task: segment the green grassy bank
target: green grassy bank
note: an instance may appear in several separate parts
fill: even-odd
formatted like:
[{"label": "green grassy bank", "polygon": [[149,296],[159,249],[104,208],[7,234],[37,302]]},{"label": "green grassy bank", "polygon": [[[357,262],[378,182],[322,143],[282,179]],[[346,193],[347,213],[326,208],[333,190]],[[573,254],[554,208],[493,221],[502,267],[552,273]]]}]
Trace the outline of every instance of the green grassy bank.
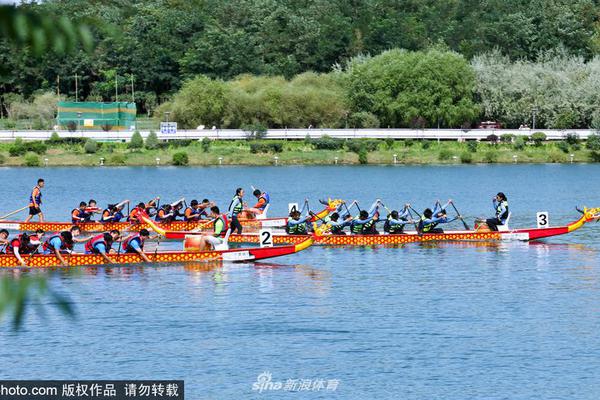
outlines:
[{"label": "green grassy bank", "polygon": [[565,163],[574,162],[600,162],[600,150],[587,148],[585,143],[556,142],[552,143],[507,143],[469,142],[465,143],[409,140],[404,141],[378,140],[359,140],[339,141],[332,139],[309,141],[207,141],[178,141],[167,143],[159,143],[148,148],[143,144],[136,149],[125,143],[88,143],[59,141],[2,143],[0,147],[0,164],[7,166],[97,166],[103,160],[104,165],[119,166],[148,166],[159,165],[219,165],[220,161],[224,165],[274,165],[276,156],[278,165],[328,165],[337,164],[393,164],[395,155],[398,164],[446,164],[497,163]]}]

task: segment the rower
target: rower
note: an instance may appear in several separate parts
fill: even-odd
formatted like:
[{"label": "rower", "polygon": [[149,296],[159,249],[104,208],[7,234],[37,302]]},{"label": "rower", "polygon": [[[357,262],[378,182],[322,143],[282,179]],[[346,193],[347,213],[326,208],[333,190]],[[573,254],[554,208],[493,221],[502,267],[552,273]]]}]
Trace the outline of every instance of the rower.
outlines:
[{"label": "rower", "polygon": [[227,219],[226,215],[220,213],[220,209],[216,206],[212,206],[210,209],[210,218],[213,219],[213,235],[203,235],[198,248],[199,251],[205,251],[208,247],[213,249],[222,244],[223,244],[223,240],[221,236],[226,233],[229,228]]},{"label": "rower", "polygon": [[486,223],[491,231],[498,231],[498,226],[505,225],[510,213],[509,212],[509,208],[508,201],[506,196],[503,192],[499,192],[493,199],[493,205],[495,213],[495,217],[493,218],[486,219]]},{"label": "rower", "polygon": [[445,209],[453,202],[450,199],[443,207],[438,200],[433,211],[429,208],[425,209],[421,218],[418,225],[418,231],[421,233],[442,233],[444,232],[442,228],[437,228],[437,225],[450,222],[447,217],[446,211]]},{"label": "rower", "polygon": [[116,212],[116,208],[114,204],[108,204],[107,208],[103,210],[100,222],[105,223],[109,223],[114,221],[114,215]]},{"label": "rower", "polygon": [[372,234],[376,231],[374,226],[378,219],[379,214],[378,212],[378,208],[380,201],[378,198],[372,205],[369,210],[361,210],[358,217],[353,220],[350,225],[350,229],[352,234],[358,235],[363,234]]},{"label": "rower", "polygon": [[310,214],[302,218],[300,211],[292,210],[289,215],[286,227],[286,232],[291,235],[307,235],[309,234],[308,230],[307,221],[311,218]]},{"label": "rower", "polygon": [[4,229],[0,229],[0,254],[5,254],[7,248],[9,244],[9,239],[8,241],[9,234],[8,230]]},{"label": "rower", "polygon": [[241,188],[237,188],[235,195],[232,200],[229,206],[228,211],[228,216],[230,220],[230,228],[232,231],[232,233],[237,230],[238,235],[242,233],[242,226],[238,219],[238,214],[242,213],[243,207],[243,200],[244,190]]},{"label": "rower", "polygon": [[117,230],[112,230],[109,232],[102,233],[91,238],[86,242],[84,247],[86,254],[98,254],[102,256],[107,262],[112,264],[113,262],[108,256],[107,254],[115,253],[112,247],[113,242],[117,240],[120,236],[120,232]]},{"label": "rower", "polygon": [[64,258],[61,253],[70,253],[73,249],[73,237],[70,231],[64,231],[59,233],[52,235],[43,243],[43,250],[44,254],[54,254],[59,260],[63,266],[68,266],[68,262]]},{"label": "rower", "polygon": [[7,247],[6,254],[12,254],[16,257],[19,262],[21,266],[27,266],[27,263],[23,259],[21,255],[24,254],[35,254],[41,245],[40,241],[43,235],[43,230],[39,230],[33,235],[28,235],[27,233],[23,233],[19,235],[12,239]]},{"label": "rower", "polygon": [[77,223],[85,222],[86,218],[90,218],[86,212],[87,203],[82,201],[83,202],[80,202],[79,208],[73,209],[71,213],[72,223],[76,224]]},{"label": "rower", "polygon": [[409,223],[411,223],[408,218],[410,217],[408,206],[405,206],[401,214],[396,210],[392,210],[388,216],[384,224],[384,232],[391,234],[404,234],[404,226]]},{"label": "rower", "polygon": [[158,201],[160,200],[160,197],[156,197],[145,204],[145,213],[149,216],[153,216],[156,214]]},{"label": "rower", "polygon": [[244,209],[246,216],[250,218],[257,218],[255,217],[263,213],[264,213],[270,203],[270,198],[269,194],[258,189],[253,190],[253,194],[258,200],[256,204],[252,208],[248,208]]},{"label": "rower", "polygon": [[123,213],[124,205],[123,203],[122,203],[115,206],[115,211],[113,215],[112,216],[112,221],[115,222],[119,222],[125,217]]},{"label": "rower", "polygon": [[44,222],[44,218],[43,213],[41,210],[42,198],[42,194],[41,189],[44,187],[45,183],[44,179],[39,178],[37,184],[32,190],[29,201],[29,214],[24,222],[29,222],[33,216],[38,215],[39,222]]},{"label": "rower", "polygon": [[158,211],[155,217],[155,221],[161,223],[168,223],[172,221],[173,219],[173,213],[172,206],[169,204],[164,204]]},{"label": "rower", "polygon": [[340,214],[337,212],[335,212],[330,215],[328,223],[330,233],[336,235],[345,235],[344,228],[351,225],[352,221],[352,216],[349,214],[345,214],[342,220],[340,220]]},{"label": "rower", "polygon": [[128,221],[133,224],[135,224],[140,223],[140,222],[137,217],[137,216],[139,212],[146,213],[146,204],[142,202],[141,202],[129,212]]},{"label": "rower", "polygon": [[144,242],[150,238],[150,232],[146,229],[140,229],[139,233],[131,235],[124,240],[121,245],[124,253],[136,253],[146,262],[151,262],[143,250]]},{"label": "rower", "polygon": [[201,219],[210,219],[211,212],[211,208],[216,205],[214,202],[212,202],[205,198],[206,199],[203,199],[199,206],[199,210],[200,210],[199,214]]},{"label": "rower", "polygon": [[92,199],[90,199],[87,206],[85,210],[86,216],[85,220],[82,222],[92,222],[93,220],[93,214],[102,214],[101,210],[100,209],[97,205],[97,204],[96,200]]},{"label": "rower", "polygon": [[184,214],[184,221],[189,222],[194,222],[198,221],[201,217],[201,213],[200,206],[199,202],[195,199],[191,201],[189,206],[185,209]]}]

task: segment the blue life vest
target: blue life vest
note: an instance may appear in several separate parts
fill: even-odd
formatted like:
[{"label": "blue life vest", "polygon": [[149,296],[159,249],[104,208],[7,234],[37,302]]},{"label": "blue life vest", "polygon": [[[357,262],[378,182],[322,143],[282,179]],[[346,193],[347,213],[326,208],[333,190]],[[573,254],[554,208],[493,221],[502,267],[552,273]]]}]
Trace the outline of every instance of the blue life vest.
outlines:
[{"label": "blue life vest", "polygon": [[265,202],[262,206],[258,208],[259,210],[263,211],[270,202],[270,197],[268,193],[267,192],[263,192],[259,197],[259,199],[262,198],[266,201]]}]

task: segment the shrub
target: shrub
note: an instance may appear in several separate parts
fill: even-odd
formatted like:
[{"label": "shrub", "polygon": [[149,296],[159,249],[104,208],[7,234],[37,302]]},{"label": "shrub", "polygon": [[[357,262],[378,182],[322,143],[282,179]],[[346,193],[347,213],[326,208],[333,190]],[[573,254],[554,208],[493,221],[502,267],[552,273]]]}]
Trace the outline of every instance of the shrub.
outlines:
[{"label": "shrub", "polygon": [[40,159],[39,158],[37,154],[33,153],[27,153],[24,158],[24,162],[26,166],[32,167],[36,167],[41,165]]},{"label": "shrub", "polygon": [[12,156],[20,156],[24,155],[27,151],[22,139],[21,138],[17,138],[9,147],[9,155]]},{"label": "shrub", "polygon": [[568,143],[565,141],[560,141],[556,143],[556,147],[564,153],[569,153],[570,148]]},{"label": "shrub", "polygon": [[0,154],[0,164],[4,164],[6,161],[6,157],[2,154]]},{"label": "shrub", "polygon": [[139,131],[135,131],[132,136],[130,141],[128,144],[128,148],[136,150],[138,149],[142,149],[144,145],[144,142],[142,137]]},{"label": "shrub", "polygon": [[346,148],[351,152],[358,153],[364,148],[365,151],[368,152],[376,151],[379,146],[379,141],[372,139],[353,139],[351,140],[347,140],[345,143]]},{"label": "shrub", "polygon": [[93,154],[97,152],[98,146],[96,141],[92,139],[88,139],[85,144],[84,147],[85,152],[88,154]]},{"label": "shrub", "polygon": [[565,138],[565,141],[570,145],[575,145],[580,143],[580,139],[578,134],[574,133],[568,133]]},{"label": "shrub", "polygon": [[58,144],[61,140],[61,139],[57,132],[53,132],[47,142],[52,145],[54,144]]},{"label": "shrub", "polygon": [[364,147],[360,149],[358,153],[358,160],[360,164],[367,164],[368,162],[367,155],[367,151],[365,147]]},{"label": "shrub", "polygon": [[600,151],[594,151],[590,152],[590,161],[595,162],[600,162]]},{"label": "shrub", "polygon": [[451,159],[452,157],[452,153],[449,149],[445,149],[445,148],[439,151],[438,158],[440,161],[446,161]]},{"label": "shrub", "polygon": [[596,151],[600,151],[600,136],[597,134],[593,134],[588,137],[586,144],[586,148],[590,150]]},{"label": "shrub", "polygon": [[189,158],[187,153],[185,152],[175,152],[173,156],[173,165],[180,166],[185,166],[189,164]]},{"label": "shrub", "polygon": [[201,145],[203,152],[208,153],[210,149],[211,144],[211,140],[208,138],[206,137],[202,139],[201,144]]},{"label": "shrub", "polygon": [[514,144],[513,146],[515,150],[522,150],[525,148],[527,140],[526,137],[522,136],[518,136],[515,140]]},{"label": "shrub", "polygon": [[47,147],[45,143],[41,141],[33,141],[29,142],[23,143],[27,151],[35,152],[36,153],[42,155],[40,154],[45,154],[47,150]]},{"label": "shrub", "polygon": [[572,150],[577,151],[581,150],[581,146],[578,142],[577,144],[574,144],[571,146]]},{"label": "shrub", "polygon": [[283,151],[283,143],[277,142],[272,142],[268,143],[250,143],[250,152],[254,154],[259,153],[269,153],[267,152],[279,153]]},{"label": "shrub", "polygon": [[498,142],[499,138],[498,136],[494,134],[491,134],[486,137],[486,139],[487,141],[493,144],[499,143]]},{"label": "shrub", "polygon": [[342,148],[344,144],[342,140],[332,138],[328,136],[322,136],[324,137],[313,140],[313,145],[315,149],[328,150],[338,150]]},{"label": "shrub", "polygon": [[405,147],[410,147],[414,145],[414,140],[412,139],[405,139],[403,142]]},{"label": "shrub", "polygon": [[312,140],[309,134],[307,133],[304,139],[304,143],[307,145],[311,145],[312,144]]},{"label": "shrub", "polygon": [[423,140],[421,144],[422,145],[422,149],[429,149],[430,145],[431,145],[430,141],[426,140]]},{"label": "shrub", "polygon": [[114,154],[110,157],[109,162],[112,165],[125,165],[126,163],[126,156],[123,154]]},{"label": "shrub", "polygon": [[561,163],[566,161],[565,155],[559,152],[555,151],[550,151],[552,152],[548,152],[547,157],[548,157],[548,161],[552,163]]},{"label": "shrub", "polygon": [[531,139],[536,147],[540,147],[546,139],[547,138],[545,133],[541,132],[536,132],[531,135]]},{"label": "shrub", "polygon": [[159,143],[157,135],[155,131],[151,130],[145,141],[145,147],[150,150],[156,149],[159,147]]},{"label": "shrub", "polygon": [[511,143],[514,141],[515,137],[515,135],[511,134],[504,134],[500,136],[500,141],[503,143]]},{"label": "shrub", "polygon": [[485,153],[484,157],[484,161],[488,163],[493,163],[497,162],[498,157],[498,153],[495,151],[489,151]]},{"label": "shrub", "polygon": [[261,139],[265,137],[268,129],[264,124],[260,123],[256,123],[252,124],[243,125],[242,130],[245,132],[247,140],[254,140]]},{"label": "shrub", "polygon": [[385,141],[386,146],[389,150],[393,149],[395,142],[396,141],[392,138],[386,138]]},{"label": "shrub", "polygon": [[472,163],[473,160],[472,155],[470,152],[464,152],[460,154],[460,159],[462,163],[468,164]]},{"label": "shrub", "polygon": [[7,119],[6,121],[5,119],[4,125],[6,129],[15,129],[17,124],[16,123],[15,121],[11,119]]},{"label": "shrub", "polygon": [[32,129],[37,130],[47,130],[51,128],[51,124],[46,120],[41,118],[37,118],[33,120]]},{"label": "shrub", "polygon": [[468,150],[473,153],[475,153],[477,152],[478,142],[476,141],[468,141],[467,144]]},{"label": "shrub", "polygon": [[349,123],[352,128],[380,128],[380,122],[378,118],[373,114],[369,112],[358,112],[350,115],[349,119]]}]

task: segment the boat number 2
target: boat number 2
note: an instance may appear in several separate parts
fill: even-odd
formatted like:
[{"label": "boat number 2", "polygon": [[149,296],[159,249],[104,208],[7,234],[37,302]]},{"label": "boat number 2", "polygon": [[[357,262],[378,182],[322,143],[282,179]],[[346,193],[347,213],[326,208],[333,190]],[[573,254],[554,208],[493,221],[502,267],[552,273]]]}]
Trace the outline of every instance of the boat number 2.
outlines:
[{"label": "boat number 2", "polygon": [[536,216],[537,222],[537,228],[547,228],[549,225],[549,219],[548,212],[537,212]]},{"label": "boat number 2", "polygon": [[259,234],[260,246],[261,247],[273,247],[273,238],[272,231],[268,229],[262,229]]}]

